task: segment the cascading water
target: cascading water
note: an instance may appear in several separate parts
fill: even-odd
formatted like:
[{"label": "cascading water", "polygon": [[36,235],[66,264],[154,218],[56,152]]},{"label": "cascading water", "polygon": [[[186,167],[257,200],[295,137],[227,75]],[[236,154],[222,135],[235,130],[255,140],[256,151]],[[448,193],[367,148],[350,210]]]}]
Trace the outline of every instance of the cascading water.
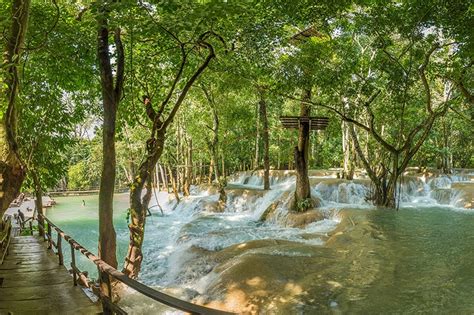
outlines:
[{"label": "cascading water", "polygon": [[[235,177],[235,181],[229,183],[229,187],[226,191],[227,201],[223,212],[217,212],[218,194],[196,187],[192,189],[193,195],[183,199],[177,206],[175,199],[167,200],[167,194],[159,193],[159,202],[164,212],[164,217],[153,217],[148,221],[147,226],[144,250],[145,258],[142,268],[142,279],[146,284],[158,286],[183,286],[195,290],[202,285],[202,280],[198,286],[198,280],[212,269],[212,263],[197,259],[193,253],[197,249],[211,251],[220,250],[229,246],[255,240],[277,239],[300,242],[308,244],[321,245],[326,234],[337,226],[339,219],[336,212],[327,213],[326,219],[307,225],[305,229],[288,227],[277,221],[265,222],[260,221],[262,214],[276,201],[281,201],[277,210],[281,212],[283,217],[287,212],[288,192],[294,190],[295,180],[293,176],[282,176],[273,179],[272,189],[268,191],[261,189],[263,182],[260,176],[246,174]],[[303,238],[306,233],[320,234],[321,238],[315,237],[308,239]],[[153,210],[157,215],[159,210]]]},{"label": "cascading water", "polygon": [[426,206],[441,205],[462,208],[464,204],[464,192],[452,187],[452,183],[469,183],[469,178],[462,176],[438,176],[440,177],[428,178],[422,177],[418,178],[412,177],[405,179],[401,186],[401,192],[400,199],[402,206],[408,206],[412,205],[421,206]]}]

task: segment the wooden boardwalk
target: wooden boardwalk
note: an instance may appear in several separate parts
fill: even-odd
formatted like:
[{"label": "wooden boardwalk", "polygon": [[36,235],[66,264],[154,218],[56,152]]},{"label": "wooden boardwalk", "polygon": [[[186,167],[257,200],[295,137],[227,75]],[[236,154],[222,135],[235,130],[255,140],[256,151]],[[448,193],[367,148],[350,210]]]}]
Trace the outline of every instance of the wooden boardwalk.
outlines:
[{"label": "wooden boardwalk", "polygon": [[38,237],[34,236],[14,236],[11,241],[9,252],[0,268],[0,314],[96,314],[101,312],[100,302],[93,304],[79,286],[75,287],[71,277],[65,267],[58,264],[57,256],[47,249],[47,244]]}]

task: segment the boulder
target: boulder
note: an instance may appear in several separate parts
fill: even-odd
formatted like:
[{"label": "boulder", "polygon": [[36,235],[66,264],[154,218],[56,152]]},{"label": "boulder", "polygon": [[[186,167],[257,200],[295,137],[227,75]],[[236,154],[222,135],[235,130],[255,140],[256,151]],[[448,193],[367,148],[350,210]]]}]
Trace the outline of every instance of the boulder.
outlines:
[{"label": "boulder", "polygon": [[312,209],[314,210],[309,210],[305,212],[291,212],[287,215],[286,222],[286,226],[291,227],[305,228],[308,224],[318,221],[325,219],[324,218],[324,214],[317,210]]}]

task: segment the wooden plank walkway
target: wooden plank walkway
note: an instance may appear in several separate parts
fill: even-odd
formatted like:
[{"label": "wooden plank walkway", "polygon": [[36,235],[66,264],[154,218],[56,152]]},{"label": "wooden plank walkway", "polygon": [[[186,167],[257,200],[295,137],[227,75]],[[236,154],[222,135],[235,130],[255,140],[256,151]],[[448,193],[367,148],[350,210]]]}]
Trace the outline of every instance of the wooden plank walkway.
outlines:
[{"label": "wooden plank walkway", "polygon": [[0,314],[94,314],[101,313],[100,302],[93,304],[79,286],[74,287],[72,279],[65,267],[59,265],[57,257],[51,250],[47,250],[47,244],[36,236],[14,236],[11,241],[9,252],[0,268]]}]

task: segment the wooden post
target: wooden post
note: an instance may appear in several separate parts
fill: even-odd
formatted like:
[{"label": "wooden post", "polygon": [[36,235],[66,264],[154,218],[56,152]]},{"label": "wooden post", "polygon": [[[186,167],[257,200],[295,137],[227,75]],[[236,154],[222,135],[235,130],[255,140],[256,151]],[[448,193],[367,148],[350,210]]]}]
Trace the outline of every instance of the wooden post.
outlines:
[{"label": "wooden post", "polygon": [[71,265],[73,276],[73,280],[74,286],[77,286],[77,275],[76,268],[75,255],[75,251],[73,246],[70,242],[71,256]]},{"label": "wooden post", "polygon": [[32,220],[29,221],[30,234],[33,235],[33,231]]},{"label": "wooden post", "polygon": [[[112,314],[114,313],[112,309],[110,304],[112,304],[112,290],[109,275],[105,272],[104,272],[99,269],[100,280],[101,282],[100,289],[103,296],[102,300],[103,314],[105,315]],[[110,303],[107,303],[109,299]]]},{"label": "wooden post", "polygon": [[47,228],[48,240],[48,249],[52,249],[52,235],[51,226],[49,223]]},{"label": "wooden post", "polygon": [[63,259],[62,246],[62,238],[59,232],[57,234],[57,248],[59,261],[59,265],[63,265],[64,261]]}]

